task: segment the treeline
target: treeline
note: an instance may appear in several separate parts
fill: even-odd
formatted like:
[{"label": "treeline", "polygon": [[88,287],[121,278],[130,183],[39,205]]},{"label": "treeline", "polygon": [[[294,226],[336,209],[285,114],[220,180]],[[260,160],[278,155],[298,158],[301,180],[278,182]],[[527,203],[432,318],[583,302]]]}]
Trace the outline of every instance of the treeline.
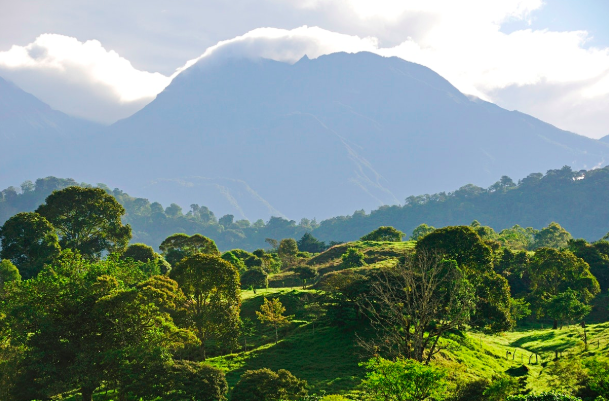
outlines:
[{"label": "treeline", "polygon": [[[540,173],[531,174],[517,183],[505,176],[487,189],[469,184],[453,192],[407,197],[404,205],[384,206],[367,214],[363,209],[350,216],[339,216],[319,222],[304,218],[300,222],[272,216],[268,221],[235,220],[233,215],[217,216],[206,207],[193,203],[188,211],[175,204],[165,207],[159,203],[130,196],[119,189],[112,189],[102,184],[97,185],[116,198],[126,210],[123,222],[132,226],[133,241],[145,243],[155,248],[168,236],[179,231],[190,235],[198,233],[213,239],[221,250],[240,248],[250,251],[267,246],[266,239],[301,238],[307,231],[328,245],[332,242],[353,241],[380,226],[392,226],[409,234],[422,223],[438,227],[467,224],[476,219],[498,231],[517,226],[541,229],[556,220],[575,237],[595,241],[609,231],[609,168],[574,172],[567,166],[557,170],[550,170],[544,175]],[[33,182],[26,181],[20,188],[10,187],[0,192],[0,225],[17,212],[35,210],[52,191],[75,185],[86,187],[92,186],[72,180],[47,177]]]}]

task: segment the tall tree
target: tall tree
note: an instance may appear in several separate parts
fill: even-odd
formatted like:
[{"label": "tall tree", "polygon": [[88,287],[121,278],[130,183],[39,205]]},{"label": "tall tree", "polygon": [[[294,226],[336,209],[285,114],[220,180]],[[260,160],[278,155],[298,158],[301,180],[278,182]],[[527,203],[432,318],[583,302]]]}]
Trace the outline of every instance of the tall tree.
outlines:
[{"label": "tall tree", "polygon": [[240,309],[241,304],[239,282],[239,273],[233,265],[217,256],[208,254],[198,253],[184,258],[171,270],[170,277],[177,281],[187,299],[183,306],[186,312],[185,324],[194,330],[201,343],[201,347],[204,360],[207,355],[207,346],[210,340],[229,345],[237,341]]},{"label": "tall tree", "polygon": [[59,254],[61,250],[55,230],[49,221],[37,213],[26,212],[28,213],[19,213],[7,220],[0,230],[0,258],[9,260],[18,268],[22,278],[27,279],[34,277],[42,270],[44,264],[48,263]]},{"label": "tall tree", "polygon": [[51,223],[59,236],[59,241],[62,248],[72,249],[77,251],[87,258],[98,258],[105,252],[120,252],[126,247],[131,237],[131,226],[123,225],[121,219],[126,210],[110,195],[100,188],[87,188],[72,186],[59,191],[54,191],[36,211]]},{"label": "tall tree", "polygon": [[183,233],[177,233],[166,238],[159,247],[166,260],[173,266],[185,257],[195,255],[193,254],[201,253],[220,256],[220,253],[214,241],[200,234],[195,234],[191,236]]},{"label": "tall tree", "polygon": [[261,306],[260,311],[255,311],[258,318],[262,323],[266,323],[273,327],[275,332],[276,345],[278,342],[278,328],[289,323],[288,317],[284,315],[285,310],[286,310],[278,298],[273,298],[269,300],[265,297],[262,305]]},{"label": "tall tree", "polygon": [[327,248],[324,242],[320,241],[314,237],[311,233],[307,232],[302,236],[300,240],[297,241],[297,246],[300,251],[308,252],[313,253],[318,253],[322,252]]},{"label": "tall tree", "polygon": [[280,241],[278,249],[278,254],[281,259],[283,263],[284,267],[288,268],[293,266],[295,264],[298,252],[299,251],[296,240],[291,238],[287,238]]},{"label": "tall tree", "polygon": [[411,235],[410,239],[414,241],[417,241],[427,235],[434,231],[435,231],[436,228],[423,223],[416,227],[413,231]]},{"label": "tall tree", "polygon": [[533,248],[536,249],[545,247],[546,248],[563,248],[567,247],[568,243],[572,238],[571,234],[562,227],[556,222],[552,222],[546,227],[541,230],[535,234],[535,240],[533,244]]}]

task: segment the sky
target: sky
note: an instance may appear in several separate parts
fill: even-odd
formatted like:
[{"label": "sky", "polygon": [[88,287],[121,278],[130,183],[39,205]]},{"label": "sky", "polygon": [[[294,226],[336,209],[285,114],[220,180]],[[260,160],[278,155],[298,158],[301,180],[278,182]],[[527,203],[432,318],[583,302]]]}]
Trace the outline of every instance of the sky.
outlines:
[{"label": "sky", "polygon": [[170,83],[173,77],[201,57],[264,57],[293,63],[306,54],[311,58],[338,51],[371,51],[384,56],[395,56],[427,66],[443,76],[464,93],[480,97],[508,109],[522,111],[564,129],[595,138],[609,134],[609,0],[418,0],[172,0],[91,1],[87,0],[0,0],[0,76],[10,80],[55,108],[72,115],[108,124],[129,116],[147,104]]}]

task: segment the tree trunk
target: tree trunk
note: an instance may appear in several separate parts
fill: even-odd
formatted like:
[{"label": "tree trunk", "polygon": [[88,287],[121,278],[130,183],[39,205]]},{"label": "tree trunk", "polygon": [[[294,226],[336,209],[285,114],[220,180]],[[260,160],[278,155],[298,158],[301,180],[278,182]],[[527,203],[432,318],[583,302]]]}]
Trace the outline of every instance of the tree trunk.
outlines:
[{"label": "tree trunk", "polygon": [[553,328],[555,331],[558,327],[558,322],[559,321],[555,320],[553,322]]},{"label": "tree trunk", "polygon": [[82,401],[92,401],[93,399],[93,393],[95,389],[94,388],[90,388],[83,387],[81,390]]},{"label": "tree trunk", "polygon": [[276,346],[278,343],[278,329],[276,325],[275,327],[276,341]]}]

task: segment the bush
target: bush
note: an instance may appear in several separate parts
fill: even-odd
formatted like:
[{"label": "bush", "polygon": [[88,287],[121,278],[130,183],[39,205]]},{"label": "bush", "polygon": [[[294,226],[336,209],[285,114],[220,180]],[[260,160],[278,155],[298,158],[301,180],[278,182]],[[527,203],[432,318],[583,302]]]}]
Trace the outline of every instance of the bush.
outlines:
[{"label": "bush", "polygon": [[538,394],[508,396],[507,401],[581,401],[581,399],[573,396],[560,393],[552,392],[546,392]]},{"label": "bush", "polygon": [[345,268],[352,268],[365,266],[366,264],[363,253],[355,248],[348,248],[346,252],[341,256],[342,262],[342,266]]},{"label": "bush", "polygon": [[307,394],[306,387],[306,381],[298,379],[286,370],[280,370],[276,372],[266,368],[256,370],[249,370],[243,373],[239,381],[235,386],[231,395],[231,400],[236,401],[265,401],[288,400],[296,399]]},{"label": "bush", "polygon": [[361,241],[380,241],[401,242],[403,238],[406,234],[398,230],[393,227],[387,226],[382,226],[377,229],[362,237],[361,236]]},{"label": "bush", "polygon": [[225,396],[228,391],[228,385],[223,371],[217,368],[204,364],[187,361],[176,361],[169,369],[169,375],[171,383],[171,391],[163,397],[163,400],[173,400],[221,401],[226,400]]}]

